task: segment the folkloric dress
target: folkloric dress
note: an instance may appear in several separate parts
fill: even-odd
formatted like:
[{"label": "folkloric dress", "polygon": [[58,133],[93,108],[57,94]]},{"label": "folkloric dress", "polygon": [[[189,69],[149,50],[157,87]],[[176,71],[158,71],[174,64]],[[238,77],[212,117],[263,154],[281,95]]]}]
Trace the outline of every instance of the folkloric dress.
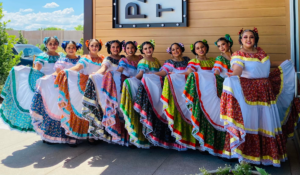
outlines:
[{"label": "folkloric dress", "polygon": [[224,57],[222,55],[217,57],[216,57],[213,69],[213,72],[215,72],[215,70],[219,70],[220,74],[221,77],[224,78],[228,76],[225,74],[229,73],[232,73],[232,70],[230,68],[230,60],[228,60]]},{"label": "folkloric dress", "polygon": [[[162,90],[161,100],[163,103],[164,112],[167,118],[168,124],[173,136],[176,140],[177,143],[188,148],[192,149],[196,149],[197,145],[199,148],[199,144],[197,144],[197,140],[192,135],[191,113],[186,105],[186,100],[182,96],[185,86],[186,76],[180,73],[186,72],[188,64],[190,59],[184,56],[184,60],[180,62],[176,62],[170,59],[165,62],[161,69],[165,71],[167,74],[164,81],[163,92]],[[168,74],[172,72],[175,74]]]},{"label": "folkloric dress", "polygon": [[142,132],[142,128],[143,128],[140,122],[139,115],[134,109],[134,99],[135,99],[138,88],[141,83],[142,82],[135,77],[131,76],[136,76],[138,72],[137,69],[139,61],[137,62],[130,61],[126,60],[123,61],[120,61],[119,66],[124,68],[123,74],[126,74],[123,76],[129,77],[133,77],[131,78],[127,78],[124,82],[122,88],[122,94],[121,98],[120,109],[122,112],[124,117],[125,123],[125,127],[128,132],[130,136],[130,143],[138,147],[139,148],[150,148],[150,144],[149,142],[145,137]]},{"label": "folkloric dress", "polygon": [[[238,51],[233,54],[231,60],[231,65],[237,65],[244,69],[241,76],[233,76],[225,79],[221,101],[221,120],[224,121],[225,128],[227,132],[225,144],[225,155],[229,158],[237,158],[241,161],[245,161],[255,164],[262,164],[267,165],[280,166],[280,162],[287,159],[286,145],[287,141],[287,135],[293,134],[284,132],[288,130],[292,132],[297,121],[297,117],[289,115],[291,110],[293,111],[292,105],[292,101],[294,97],[295,83],[295,72],[294,67],[291,61],[285,61],[276,69],[270,73],[270,58],[261,48],[257,48],[257,53],[246,53]],[[286,128],[286,125],[291,126],[292,129]],[[290,114],[296,114],[293,112]]]},{"label": "folkloric dress", "polygon": [[77,64],[83,65],[83,69],[78,72],[69,70],[64,70],[59,73],[55,81],[55,85],[59,87],[59,96],[58,103],[59,107],[63,112],[61,123],[62,127],[65,129],[66,135],[77,139],[81,139],[92,138],[92,136],[88,134],[89,122],[85,120],[82,114],[83,100],[83,95],[84,95],[89,75],[99,70],[104,56],[94,58],[89,55],[83,55]]},{"label": "folkloric dress", "polygon": [[[58,108],[59,88],[55,87],[54,83],[56,76],[54,75],[48,75],[38,79],[35,94],[33,98],[30,111],[32,118],[34,128],[36,132],[40,135],[43,140],[53,143],[70,143],[68,144],[76,143],[76,139],[71,138],[65,134],[65,130],[61,126],[61,122],[60,122],[62,114],[62,110]],[[60,58],[55,64],[54,69],[59,69],[61,70],[68,69],[76,65],[80,58],[80,56],[75,59],[71,59],[64,56]]]},{"label": "folkloric dress", "polygon": [[110,143],[111,142],[119,144],[129,146],[128,136],[129,137],[124,127],[124,122],[120,112],[118,108],[121,96],[120,91],[121,78],[121,73],[116,71],[120,60],[113,59],[112,57],[106,57],[102,64],[106,65],[107,69],[105,75],[97,74],[90,75],[88,82],[87,89],[83,99],[83,117],[90,122],[89,129],[89,133],[93,135],[95,139],[100,139]]},{"label": "folkloric dress", "polygon": [[184,98],[187,100],[187,104],[186,104],[192,113],[191,117],[191,121],[193,126],[192,134],[200,143],[200,150],[204,151],[208,151],[212,155],[222,156],[223,152],[225,137],[226,134],[224,128],[223,123],[221,122],[219,117],[220,113],[220,98],[222,91],[222,84],[224,80],[220,75],[216,75],[212,72],[215,62],[215,58],[209,58],[208,60],[204,60],[192,59],[189,63],[188,67],[195,71],[189,75],[186,84],[183,94]]},{"label": "folkloric dress", "polygon": [[[144,74],[142,80],[142,84],[140,85],[136,94],[134,108],[140,116],[134,118],[134,121],[131,117],[130,124],[126,127],[134,128],[136,134],[137,132],[139,136],[142,140],[142,137],[140,131],[142,131],[145,137],[155,146],[159,146],[168,149],[173,149],[181,151],[188,149],[181,145],[177,144],[175,138],[172,137],[170,129],[168,127],[168,123],[163,111],[163,105],[160,99],[162,91],[163,83],[163,78],[154,74],[146,74],[149,73],[153,73],[158,72],[161,66],[158,60],[155,57],[155,61],[150,61],[143,59],[139,62],[138,67],[138,72],[143,71]],[[139,119],[142,124],[142,126],[137,122]]]},{"label": "folkloric dress", "polygon": [[37,80],[45,75],[49,75],[54,73],[53,67],[55,63],[61,55],[55,56],[51,56],[45,53],[42,53],[36,57],[34,64],[40,64],[43,68],[39,71],[30,67],[24,66],[16,66],[12,68],[4,86],[1,93],[1,96],[4,100],[0,109],[0,116],[10,127],[12,129],[25,132],[34,132],[34,131],[30,114],[30,104],[35,92],[36,82]]}]

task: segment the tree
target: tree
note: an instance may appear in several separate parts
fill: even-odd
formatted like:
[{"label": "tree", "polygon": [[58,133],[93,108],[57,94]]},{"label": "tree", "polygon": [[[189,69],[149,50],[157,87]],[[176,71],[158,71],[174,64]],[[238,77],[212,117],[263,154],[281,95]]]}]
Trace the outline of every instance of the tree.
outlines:
[{"label": "tree", "polygon": [[79,25],[73,28],[77,31],[83,31],[84,29],[83,25]]},{"label": "tree", "polygon": [[7,31],[15,30],[13,28],[6,28],[6,32]]},{"label": "tree", "polygon": [[64,29],[56,27],[49,27],[45,28],[40,28],[37,30],[41,31],[41,30],[45,31],[48,30],[46,31],[55,30],[64,30]]},{"label": "tree", "polygon": [[19,36],[18,43],[21,44],[28,44],[28,40],[24,38],[21,31],[19,31]]},{"label": "tree", "polygon": [[6,79],[9,74],[9,73],[13,66],[14,66],[19,63],[20,59],[22,53],[17,54],[19,55],[14,55],[13,50],[12,50],[14,45],[17,41],[13,35],[9,35],[6,31],[6,24],[11,21],[1,21],[4,15],[3,16],[3,12],[2,3],[0,3],[0,86],[2,86],[4,84]]}]

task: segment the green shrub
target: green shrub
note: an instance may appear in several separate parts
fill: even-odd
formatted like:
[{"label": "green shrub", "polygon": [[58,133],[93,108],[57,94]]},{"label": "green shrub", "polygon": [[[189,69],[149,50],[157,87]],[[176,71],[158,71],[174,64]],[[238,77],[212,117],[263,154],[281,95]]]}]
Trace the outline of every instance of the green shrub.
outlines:
[{"label": "green shrub", "polygon": [[[13,49],[13,45],[16,44],[17,41],[13,35],[8,35],[8,33],[6,31],[6,25],[9,21],[7,22],[3,21],[2,23],[1,20],[3,17],[4,16],[3,13],[2,3],[0,3],[0,87],[2,87],[9,73],[13,66],[14,66],[20,62],[21,53],[18,55],[14,55],[12,49]],[[0,89],[1,91],[2,89],[2,88]]]}]

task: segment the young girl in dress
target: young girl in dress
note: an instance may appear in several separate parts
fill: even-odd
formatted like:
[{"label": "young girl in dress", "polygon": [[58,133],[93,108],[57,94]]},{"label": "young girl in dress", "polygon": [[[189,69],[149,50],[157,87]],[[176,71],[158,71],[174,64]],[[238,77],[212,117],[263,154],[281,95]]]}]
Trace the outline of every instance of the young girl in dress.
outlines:
[{"label": "young girl in dress", "polygon": [[208,58],[207,54],[209,50],[209,46],[206,40],[198,41],[191,45],[191,50],[197,57],[189,62],[187,73],[183,73],[187,75],[189,74],[183,94],[184,98],[187,100],[187,104],[186,104],[191,111],[191,122],[193,126],[192,134],[200,143],[200,150],[204,151],[208,151],[212,155],[222,156],[225,138],[225,132],[223,124],[219,118],[220,110],[220,93],[222,90],[222,84],[224,79],[218,75],[214,75],[212,71],[215,63],[215,58]]},{"label": "young girl in dress", "polygon": [[218,39],[215,43],[215,44],[219,49],[221,51],[221,55],[216,58],[215,63],[213,69],[214,74],[219,75],[224,78],[227,77],[226,73],[231,73],[232,71],[230,68],[230,63],[232,52],[231,47],[232,49],[233,42],[229,34],[226,34],[225,37],[222,37]]},{"label": "young girl in dress", "polygon": [[59,43],[58,39],[55,35],[54,37],[46,37],[43,42],[47,48],[47,52],[41,54],[37,56],[34,62],[35,66],[32,68],[25,66],[16,66],[12,68],[4,86],[2,90],[1,95],[4,100],[0,109],[0,115],[4,122],[9,125],[11,129],[13,129],[24,132],[34,132],[31,119],[30,112],[29,113],[31,101],[34,95],[36,83],[37,80],[43,76],[52,74],[54,71],[53,67],[55,63],[61,55],[56,52]]},{"label": "young girl in dress", "polygon": [[[163,112],[162,103],[160,100],[160,98],[162,91],[162,84],[163,82],[160,76],[153,74],[160,71],[161,66],[158,60],[152,56],[153,54],[155,44],[153,40],[145,42],[141,45],[140,50],[144,57],[138,64],[138,74],[135,78],[142,79],[142,83],[139,87],[137,93],[135,101],[134,108],[139,114],[138,118],[130,123],[130,128],[136,128],[135,132],[142,131],[145,136],[153,145],[163,147],[167,149],[186,150],[185,147],[175,143],[175,138],[172,137],[170,129],[168,127],[166,118]],[[142,124],[142,126],[137,122],[139,119]]]},{"label": "young girl in dress", "polygon": [[76,65],[69,69],[65,69],[59,72],[55,82],[59,89],[59,98],[58,103],[59,107],[63,112],[61,123],[62,126],[65,130],[65,134],[76,139],[85,139],[90,138],[89,141],[93,143],[92,136],[88,135],[89,122],[85,120],[82,116],[82,101],[86,86],[89,75],[99,70],[101,66],[103,59],[103,55],[99,56],[98,53],[102,47],[102,41],[96,39],[86,40],[85,44],[89,51],[89,55],[83,55],[77,63]]},{"label": "young girl in dress", "polygon": [[[266,54],[262,48],[258,47],[259,38],[258,31],[255,27],[253,30],[241,30],[239,34],[239,42],[242,48],[231,56],[232,74],[227,74],[229,77],[224,80],[223,87],[223,91],[221,101],[221,119],[224,123],[227,132],[225,144],[225,156],[228,158],[237,158],[241,161],[245,161],[255,164],[271,165],[280,167],[280,162],[287,160],[286,143],[286,139],[289,134],[293,134],[294,124],[296,123],[295,116],[288,116],[291,107],[291,103],[294,97],[295,83],[295,72],[293,63],[287,60],[282,63],[278,62],[270,61],[270,57]],[[286,133],[285,126],[291,122],[291,133]],[[277,68],[270,73],[270,67]]]},{"label": "young girl in dress", "polygon": [[55,64],[54,68],[56,72],[51,75],[47,75],[39,79],[37,83],[35,94],[32,101],[30,112],[32,117],[33,125],[35,130],[41,137],[44,142],[51,143],[67,143],[72,144],[76,143],[76,139],[71,138],[65,134],[65,130],[61,126],[61,117],[63,113],[58,107],[57,103],[58,103],[59,92],[58,88],[55,88],[54,83],[56,76],[61,70],[68,69],[76,65],[80,58],[80,56],[76,56],[76,51],[83,46],[79,43],[77,44],[73,41],[64,41],[61,46],[67,54],[67,55],[60,58]]},{"label": "young girl in dress", "polygon": [[96,74],[91,75],[88,82],[87,89],[86,94],[85,92],[83,103],[84,103],[83,112],[83,117],[90,122],[89,131],[96,139],[100,139],[109,142],[113,142],[122,145],[129,146],[128,135],[124,127],[124,120],[119,110],[119,105],[121,96],[120,91],[121,85],[120,87],[121,73],[117,71],[118,66],[119,62],[124,56],[120,54],[122,50],[122,46],[124,43],[117,40],[113,40],[106,43],[107,51],[110,56],[106,57],[103,62],[101,69],[98,70]]}]

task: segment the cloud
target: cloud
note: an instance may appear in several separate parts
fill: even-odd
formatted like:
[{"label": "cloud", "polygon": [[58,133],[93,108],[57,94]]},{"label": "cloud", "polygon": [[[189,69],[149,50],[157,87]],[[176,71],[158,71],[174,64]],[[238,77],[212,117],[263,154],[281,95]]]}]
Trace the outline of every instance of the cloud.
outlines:
[{"label": "cloud", "polygon": [[52,3],[48,3],[44,6],[42,7],[47,8],[56,8],[60,6],[54,2],[50,2]]},{"label": "cloud", "polygon": [[74,9],[72,8],[64,8],[66,9],[49,12],[41,12],[33,13],[35,12],[27,13],[23,13],[24,9],[23,11],[15,12],[9,13],[11,12],[3,11],[4,15],[3,19],[0,21],[6,21],[10,20],[12,22],[8,22],[7,27],[12,28],[16,30],[36,30],[39,28],[53,27],[57,27],[62,28],[66,30],[74,30],[74,27],[78,25],[83,25],[83,13],[79,15],[75,15],[74,13]]},{"label": "cloud", "polygon": [[20,12],[32,12],[34,10],[32,9],[20,9]]}]

